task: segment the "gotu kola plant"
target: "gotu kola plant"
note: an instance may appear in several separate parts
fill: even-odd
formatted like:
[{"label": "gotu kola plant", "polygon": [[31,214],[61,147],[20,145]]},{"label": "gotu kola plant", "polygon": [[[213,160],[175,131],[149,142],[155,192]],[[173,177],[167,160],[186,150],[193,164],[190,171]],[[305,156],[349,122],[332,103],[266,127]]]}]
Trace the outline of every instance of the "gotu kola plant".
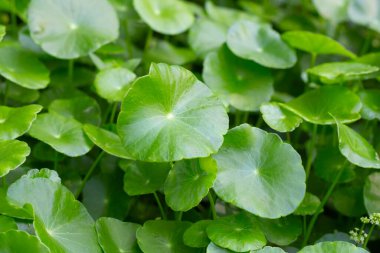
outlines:
[{"label": "gotu kola plant", "polygon": [[378,50],[379,5],[375,0],[355,1],[260,1],[108,0],[2,0],[0,4],[0,193],[0,252],[116,253],[120,252],[143,253],[298,252],[374,252],[380,207],[380,175],[375,170],[380,168],[379,147],[380,92],[378,88],[380,61]]}]

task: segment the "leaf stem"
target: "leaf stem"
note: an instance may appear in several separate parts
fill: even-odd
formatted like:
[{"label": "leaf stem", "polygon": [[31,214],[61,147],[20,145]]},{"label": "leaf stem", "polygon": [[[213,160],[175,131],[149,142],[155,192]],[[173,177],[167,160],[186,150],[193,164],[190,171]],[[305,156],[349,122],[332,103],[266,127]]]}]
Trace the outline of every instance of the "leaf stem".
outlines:
[{"label": "leaf stem", "polygon": [[71,58],[68,62],[68,79],[70,83],[71,84],[73,80],[73,76],[74,64],[74,60],[72,59]]},{"label": "leaf stem", "polygon": [[105,153],[104,151],[101,151],[91,166],[81,184],[75,195],[76,198],[78,198],[83,190],[87,182],[93,173],[95,169],[101,160]]},{"label": "leaf stem", "polygon": [[16,7],[16,0],[11,0],[11,17],[12,31],[15,37],[17,37],[17,24]]},{"label": "leaf stem", "polygon": [[372,224],[370,228],[366,238],[363,244],[363,248],[367,248],[366,247],[368,243],[372,233],[376,225],[377,224]]},{"label": "leaf stem", "polygon": [[181,221],[182,219],[183,213],[184,212],[180,211],[175,213],[175,217],[176,221]]},{"label": "leaf stem", "polygon": [[208,193],[208,199],[210,203],[210,207],[212,216],[212,220],[213,218],[214,220],[218,218],[215,207],[215,202],[212,196],[210,190]]},{"label": "leaf stem", "polygon": [[311,55],[310,64],[310,68],[314,67],[316,62],[317,56],[317,54],[313,53]]},{"label": "leaf stem", "polygon": [[306,181],[309,178],[311,167],[313,159],[314,149],[315,149],[316,141],[318,126],[319,125],[315,124],[314,123],[313,128],[311,139],[310,153],[308,154],[306,166]]},{"label": "leaf stem", "polygon": [[163,220],[167,220],[167,217],[162,204],[156,192],[153,192],[154,197],[160,210],[161,215]]},{"label": "leaf stem", "polygon": [[118,102],[115,102],[112,108],[111,114],[110,117],[109,123],[113,124],[115,119],[117,108],[118,110],[118,104],[119,106]]},{"label": "leaf stem", "polygon": [[144,53],[146,53],[146,52],[150,47],[153,36],[153,30],[150,28],[149,27],[145,42],[144,49]]},{"label": "leaf stem", "polygon": [[344,166],[346,165],[343,165],[339,172],[337,174],[333,182],[330,186],[328,190],[324,196],[321,202],[317,208],[315,213],[314,214],[311,219],[302,245],[303,245],[303,248],[307,244],[314,226],[320,213],[324,207],[332,193],[340,178],[344,169]]}]

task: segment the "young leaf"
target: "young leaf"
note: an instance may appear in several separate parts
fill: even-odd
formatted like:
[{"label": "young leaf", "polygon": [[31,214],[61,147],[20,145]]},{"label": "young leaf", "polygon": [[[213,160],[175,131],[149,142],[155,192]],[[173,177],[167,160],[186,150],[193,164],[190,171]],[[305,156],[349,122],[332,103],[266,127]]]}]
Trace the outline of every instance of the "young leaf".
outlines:
[{"label": "young leaf", "polygon": [[190,227],[191,223],[187,222],[171,221],[155,220],[151,220],[144,223],[143,227],[139,228],[136,233],[139,246],[144,253],[155,253],[159,252],[166,253],[198,253],[201,251],[195,248],[191,248],[183,244],[183,233]]},{"label": "young leaf", "polygon": [[301,118],[281,105],[281,103],[271,102],[269,103],[265,103],[260,106],[260,111],[265,122],[267,124],[273,129],[280,132],[290,132],[299,126],[302,122],[302,118]]},{"label": "young leaf", "polygon": [[50,81],[49,76],[49,70],[32,54],[27,52],[20,48],[12,46],[2,46],[0,49],[0,75],[9,80],[25,88],[32,89],[41,89],[46,88]]},{"label": "young leaf", "polygon": [[208,54],[204,62],[203,74],[203,78],[208,86],[225,101],[229,104],[240,110],[247,111],[252,111],[257,110],[262,103],[269,101],[274,91],[273,86],[274,81],[271,72],[267,69],[251,61],[244,60],[236,56],[228,49],[226,45],[224,45],[216,52],[212,52]]},{"label": "young leaf", "polygon": [[216,178],[216,172],[217,170],[215,161],[211,158],[204,158],[200,159],[184,160],[175,163],[173,168],[169,173],[164,186],[165,200],[169,207],[176,211],[187,211],[198,205],[201,201],[208,193]]},{"label": "young leaf", "polygon": [[298,252],[301,253],[319,253],[323,252],[336,253],[346,252],[353,253],[367,253],[369,252],[364,249],[359,247],[357,247],[353,244],[347,242],[338,241],[334,242],[323,242],[308,246],[305,247]]},{"label": "young leaf", "polygon": [[208,236],[212,242],[221,247],[229,249],[233,251],[242,252],[258,249],[262,248],[266,244],[266,240],[264,235],[255,221],[253,217],[245,213],[241,213],[236,215],[223,217],[213,221],[206,229]]},{"label": "young leaf", "polygon": [[189,71],[179,66],[171,66],[164,64],[152,64],[148,75],[137,79],[133,87],[124,98],[117,123],[118,132],[125,147],[135,159],[153,162],[162,162],[201,157],[206,157],[218,150],[221,145],[228,126],[228,117],[224,107],[217,97]]},{"label": "young leaf", "polygon": [[123,161],[119,164],[125,172],[124,179],[124,188],[125,192],[132,196],[153,193],[163,188],[166,179],[170,169],[169,163],[150,163],[135,161]]},{"label": "young leaf", "polygon": [[2,215],[0,215],[0,233],[6,232],[10,230],[17,230],[18,228],[18,227],[14,219],[10,217]]},{"label": "young leaf", "polygon": [[109,101],[116,102],[122,101],[126,93],[131,87],[132,82],[137,76],[131,71],[125,68],[119,67],[114,68],[109,68],[101,70],[96,76],[94,83],[95,88],[98,95],[105,99]]},{"label": "young leaf", "polygon": [[27,143],[21,141],[15,140],[3,140],[5,141],[0,141],[0,177],[7,175],[10,171],[15,169],[25,162],[26,158],[30,153],[30,149]]},{"label": "young leaf", "polygon": [[37,119],[32,126],[29,132],[30,135],[35,138],[46,143],[59,152],[72,157],[80,156],[85,154],[91,149],[93,144],[91,142],[85,135],[82,129],[82,125],[74,119],[64,117],[56,113],[51,112],[38,115]]},{"label": "young leaf", "polygon": [[163,34],[173,35],[181,33],[185,31],[190,28],[194,21],[194,15],[185,3],[180,0],[134,0],[133,3],[134,7],[140,16],[153,30]]},{"label": "young leaf", "polygon": [[96,221],[96,228],[98,236],[99,243],[105,253],[125,252],[132,253],[142,253],[138,246],[136,238],[136,230],[142,226],[134,223],[123,222],[119,220],[112,218],[108,218],[102,217]]},{"label": "young leaf", "polygon": [[366,209],[368,213],[379,213],[380,211],[380,175],[379,171],[374,173],[370,174],[366,179],[363,192],[364,200],[364,204]]},{"label": "young leaf", "polygon": [[308,215],[312,215],[316,212],[318,207],[320,204],[320,199],[316,196],[308,192],[307,191],[303,200],[296,210],[294,212],[295,215],[301,215],[303,216]]},{"label": "young leaf", "polygon": [[29,105],[25,106],[16,108],[4,106],[0,106],[0,140],[9,140],[17,138],[27,132],[36,118],[38,113],[42,110],[42,106],[38,105]]},{"label": "young leaf", "polygon": [[[259,216],[267,218],[278,218],[292,213],[298,206],[304,197],[305,191],[305,174],[300,156],[289,144],[283,143],[277,135],[244,124],[230,130],[226,136],[223,145],[216,155],[213,156],[217,163],[218,169],[217,178],[214,185],[214,189],[217,195],[223,200]],[[268,202],[268,198],[273,201]]]},{"label": "young leaf", "polygon": [[127,150],[124,147],[121,142],[120,137],[116,134],[112,132],[92,125],[87,124],[83,126],[83,129],[86,134],[93,143],[109,154],[113,155],[114,156],[126,159],[130,159],[131,157]]},{"label": "young leaf", "polygon": [[354,58],[357,56],[348,50],[338,42],[334,40],[327,36],[321,34],[304,31],[290,31],[282,34],[282,39],[294,48],[316,55],[325,54],[333,54],[342,55],[350,58]]},{"label": "young leaf", "polygon": [[102,46],[116,39],[118,35],[119,24],[116,13],[112,6],[105,0],[34,0],[30,2],[28,10],[28,23],[31,35],[34,41],[42,47],[42,49],[52,56],[63,59],[71,59],[86,55],[96,50]]},{"label": "young leaf", "polygon": [[206,231],[207,227],[211,224],[212,220],[201,220],[191,225],[185,232],[183,236],[183,238],[184,244],[190,247],[199,248],[207,247],[209,245],[210,241],[207,235]]},{"label": "young leaf", "polygon": [[361,90],[358,94],[361,100],[363,106],[362,107],[361,114],[362,118],[363,118],[367,120],[371,120],[375,119],[380,120],[380,98],[379,100],[380,94],[380,90],[376,89],[372,89],[368,90]]},{"label": "young leaf", "polygon": [[360,114],[361,104],[360,99],[357,95],[347,88],[342,86],[322,86],[320,88],[307,92],[285,104],[281,105],[291,111],[310,123],[326,125],[335,124],[334,120],[331,116],[332,113],[339,121],[346,123],[353,122],[360,118]]},{"label": "young leaf", "polygon": [[282,41],[280,35],[267,24],[261,24],[245,20],[243,21],[238,21],[229,29],[227,37],[227,44],[233,53],[242,58],[252,60],[266,67],[272,68],[283,69],[289,68],[296,64],[297,58],[294,50],[288,46],[285,42]]},{"label": "young leaf", "polygon": [[0,252],[22,252],[45,253],[50,253],[49,249],[42,243],[38,239],[38,238],[23,231],[10,230],[4,233],[0,233]]},{"label": "young leaf", "polygon": [[310,80],[319,82],[325,84],[339,84],[351,81],[360,80],[364,80],[373,78],[379,75],[379,69],[378,67],[365,64],[361,63],[349,62],[334,62],[330,63],[325,63],[314,67],[307,70]]},{"label": "young leaf", "polygon": [[32,207],[34,216],[34,226],[36,233],[42,242],[53,252],[59,252],[66,253],[77,252],[90,253],[101,252],[97,239],[94,222],[81,203],[76,200],[71,192],[59,183],[51,181],[50,179],[37,177],[38,178],[31,178],[24,176],[9,187],[7,197],[11,202],[19,207],[22,207],[27,204]]},{"label": "young leaf", "polygon": [[348,161],[360,167],[367,168],[375,168],[380,169],[380,160],[379,156],[374,148],[358,133],[354,130],[343,124],[337,120],[336,122],[337,126],[339,141],[339,148],[342,155],[346,157]]}]

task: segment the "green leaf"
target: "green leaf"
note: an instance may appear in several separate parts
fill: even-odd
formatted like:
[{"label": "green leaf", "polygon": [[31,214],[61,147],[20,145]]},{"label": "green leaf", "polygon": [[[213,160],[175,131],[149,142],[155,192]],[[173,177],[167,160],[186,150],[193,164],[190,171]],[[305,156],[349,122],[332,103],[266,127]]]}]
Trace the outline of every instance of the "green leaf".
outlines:
[{"label": "green leaf", "polygon": [[120,137],[116,134],[112,132],[92,125],[87,124],[83,126],[83,129],[86,134],[93,143],[109,154],[113,155],[114,156],[126,159],[130,159],[131,157],[127,150],[124,147],[121,142]]},{"label": "green leaf", "polygon": [[323,86],[319,88],[305,93],[300,96],[292,100],[286,104],[282,104],[282,106],[296,114],[308,122],[315,124],[319,124],[326,125],[335,124],[335,121],[331,114],[340,121],[345,123],[354,122],[360,118],[360,114],[361,104],[360,99],[357,95],[347,88],[342,86]]},{"label": "green leaf", "polygon": [[338,42],[329,37],[321,34],[304,31],[290,31],[282,34],[282,39],[294,48],[313,54],[317,55],[324,54],[333,54],[342,55],[350,58],[354,58],[357,56],[348,50]]},{"label": "green leaf", "polygon": [[242,58],[252,60],[262,65],[270,68],[283,69],[289,68],[296,64],[297,58],[294,50],[288,46],[285,42],[282,41],[280,35],[267,24],[260,24],[250,21],[244,20],[236,22],[229,30],[227,37],[227,44],[233,53]]},{"label": "green leaf", "polygon": [[2,46],[0,49],[0,75],[9,80],[25,88],[32,89],[41,89],[46,88],[50,81],[49,76],[49,70],[32,54],[27,52],[20,48],[11,46]]},{"label": "green leaf", "polygon": [[185,232],[183,236],[183,238],[184,244],[190,247],[201,248],[206,247],[209,245],[210,241],[208,237],[206,232],[206,228],[210,225],[212,221],[210,220],[201,220],[191,225]]},{"label": "green leaf", "polygon": [[380,67],[380,52],[371,52],[369,53],[359,57],[354,60],[356,62],[361,63],[378,67]]},{"label": "green leaf", "polygon": [[125,192],[132,196],[153,193],[163,188],[166,179],[170,169],[169,163],[150,163],[135,161],[123,161],[119,164],[125,172],[124,179],[124,188]]},{"label": "green leaf", "polygon": [[125,252],[126,253],[140,253],[141,251],[137,245],[136,234],[137,229],[141,227],[141,225],[133,223],[123,222],[114,218],[110,218],[102,217],[96,221],[96,228],[98,236],[99,243],[105,253]]},{"label": "green leaf", "polygon": [[9,140],[17,138],[21,136],[27,132],[36,118],[38,113],[42,110],[42,106],[38,105],[28,105],[21,107],[14,107],[0,106],[0,140]]},{"label": "green leaf", "polygon": [[30,235],[26,232],[22,231],[11,230],[4,233],[0,233],[0,252],[5,252],[13,253],[22,252],[45,253],[50,253],[49,249],[42,243],[38,239],[37,237]]},{"label": "green leaf", "polygon": [[28,219],[32,219],[32,214],[31,216],[26,208],[20,208],[10,203],[6,197],[6,192],[4,188],[0,188],[0,214],[2,214],[11,217],[27,220]]},{"label": "green leaf", "polygon": [[271,72],[267,69],[251,61],[244,60],[236,56],[224,45],[216,52],[212,52],[208,54],[204,62],[203,74],[203,78],[208,86],[225,101],[229,104],[240,110],[247,111],[252,111],[257,110],[262,103],[269,101],[274,91],[273,86],[274,81]]},{"label": "green leaf", "polygon": [[42,242],[53,252],[60,252],[65,253],[78,252],[89,253],[102,252],[98,245],[94,222],[82,204],[76,200],[71,192],[59,183],[50,180],[46,178],[29,178],[24,176],[9,187],[7,197],[14,204],[19,207],[26,205],[30,205],[33,209],[34,217],[34,226],[36,233]]},{"label": "green leaf", "polygon": [[253,217],[249,215],[244,213],[239,214],[230,216],[223,217],[213,221],[206,229],[208,236],[212,242],[221,247],[229,249],[234,251],[241,252],[258,249],[262,248],[266,244],[266,240],[264,235],[255,221]]},{"label": "green leaf", "polygon": [[66,59],[71,59],[86,55],[96,50],[102,46],[114,40],[118,37],[119,24],[116,13],[112,6],[105,0],[32,0],[29,6],[28,13],[28,23],[31,35],[34,41],[41,46],[44,51],[57,58]]},{"label": "green leaf", "polygon": [[144,223],[143,227],[138,229],[136,234],[139,246],[144,253],[158,253],[156,252],[165,253],[198,253],[201,252],[197,249],[189,247],[183,244],[182,236],[185,231],[190,227],[191,223],[187,222],[173,221],[151,220]]},{"label": "green leaf", "polygon": [[48,179],[53,182],[60,183],[61,183],[61,179],[56,171],[44,168],[39,170],[37,169],[32,169],[28,170],[27,174],[25,175],[24,176],[31,179],[36,178],[44,178]]},{"label": "green leaf", "polygon": [[74,98],[66,99],[57,99],[52,102],[49,106],[49,112],[54,112],[68,118],[72,118],[84,124],[88,123],[89,124],[99,125],[101,122],[101,113],[100,108],[96,100],[88,96],[79,96]]},{"label": "green leaf", "polygon": [[10,230],[17,230],[18,228],[18,227],[14,219],[13,218],[1,215],[0,216],[0,233],[6,232]]},{"label": "green leaf", "polygon": [[374,30],[378,32],[380,32],[380,13],[376,10],[379,10],[380,6],[378,1],[374,0],[350,0],[349,3],[348,12],[348,16],[351,21],[358,24],[365,26]]},{"label": "green leaf", "polygon": [[173,35],[181,33],[185,31],[190,28],[194,21],[194,15],[188,7],[185,2],[178,0],[134,0],[133,3],[134,7],[142,19],[155,31],[164,34]]},{"label": "green leaf", "polygon": [[31,136],[49,145],[57,151],[66,155],[72,157],[80,156],[85,154],[92,148],[92,144],[90,140],[86,137],[82,129],[82,125],[74,119],[64,117],[56,113],[51,112],[38,115],[37,119],[32,126],[29,132]]},{"label": "green leaf", "polygon": [[201,201],[208,193],[216,178],[217,167],[215,161],[211,158],[203,158],[201,159],[184,160],[175,163],[173,168],[169,173],[164,186],[165,200],[169,207],[176,211],[187,211],[198,205]]},{"label": "green leaf", "polygon": [[316,81],[325,84],[341,84],[347,82],[358,80],[364,80],[373,78],[379,75],[379,69],[378,67],[365,64],[361,63],[351,62],[333,62],[331,63],[325,63],[314,67],[307,70],[307,72],[311,81]]},{"label": "green leaf", "polygon": [[0,25],[0,42],[1,42],[6,33],[6,27],[2,25]]},{"label": "green leaf", "polygon": [[364,205],[363,194],[363,187],[355,185],[348,185],[339,188],[335,190],[331,196],[331,198],[333,205],[338,212],[348,217],[359,217],[367,212]]},{"label": "green leaf", "polygon": [[225,26],[219,23],[204,17],[197,20],[191,28],[189,32],[188,39],[188,43],[198,56],[200,56],[203,58],[210,52],[217,50],[225,41],[226,43],[228,27]]},{"label": "green leaf", "polygon": [[105,99],[109,101],[116,102],[122,101],[126,93],[131,87],[131,83],[137,76],[131,71],[125,68],[119,67],[114,68],[109,68],[101,70],[96,76],[94,83],[95,89],[98,95]]},{"label": "green leaf", "polygon": [[30,153],[30,149],[27,143],[21,141],[15,140],[3,140],[5,141],[0,141],[0,177],[7,175],[10,171],[15,169],[25,162],[26,158]]},{"label": "green leaf", "polygon": [[360,167],[367,168],[376,168],[380,169],[380,159],[377,153],[370,143],[366,140],[358,133],[354,130],[347,126],[343,124],[337,120],[336,122],[337,126],[339,141],[339,148],[342,155],[346,157],[348,161]]},{"label": "green leaf", "polygon": [[145,52],[144,56],[145,60],[149,62],[159,62],[178,65],[183,65],[187,63],[192,62],[196,59],[196,55],[191,49],[183,47],[178,47],[164,40],[156,40],[151,42],[151,47]]},{"label": "green leaf", "polygon": [[379,100],[380,94],[380,90],[376,89],[371,89],[367,90],[361,90],[358,94],[361,100],[363,106],[362,107],[361,114],[362,118],[366,119],[367,120],[371,120],[375,119],[380,120],[380,98]]},{"label": "green leaf", "polygon": [[308,215],[312,215],[316,212],[318,207],[320,204],[320,199],[316,196],[315,195],[308,192],[307,191],[303,200],[296,210],[294,212],[295,215],[301,215],[303,216]]},{"label": "green leaf", "polygon": [[280,248],[276,247],[265,246],[265,247],[259,250],[253,251],[250,253],[285,253],[285,251]]},{"label": "green leaf", "polygon": [[188,70],[178,66],[171,66],[164,64],[152,64],[149,74],[136,80],[133,87],[124,98],[117,123],[118,132],[123,144],[131,155],[138,160],[157,162],[173,161],[199,157],[206,157],[218,150],[221,145],[228,126],[228,118],[225,108],[216,96]]},{"label": "green leaf", "polygon": [[208,246],[207,249],[206,253],[234,253],[234,252],[228,249],[225,249],[218,246],[211,242]]},{"label": "green leaf", "polygon": [[7,88],[7,95],[8,101],[10,100],[22,103],[23,104],[30,104],[36,101],[37,101],[40,96],[40,92],[38,90],[34,90],[28,89],[18,85],[13,85],[15,84],[9,81],[1,84],[0,83],[0,88],[3,92],[3,95],[5,91]]},{"label": "green leaf", "polygon": [[367,253],[369,252],[364,249],[359,247],[357,247],[353,244],[346,242],[336,241],[338,242],[323,242],[308,246],[305,247],[298,252],[301,253],[319,253],[323,252],[336,253],[343,253],[341,252],[350,253]]},{"label": "green leaf", "polygon": [[327,0],[313,0],[313,4],[314,4],[319,14],[325,18],[325,19],[330,20],[334,23],[338,23],[347,19],[347,15],[348,7],[350,0],[333,0],[335,1]]},{"label": "green leaf", "polygon": [[296,128],[302,123],[302,119],[295,114],[288,110],[279,103],[275,102],[268,103],[263,103],[260,107],[260,111],[265,122],[267,124],[273,129],[279,132],[291,132]]},{"label": "green leaf", "polygon": [[374,173],[370,174],[366,179],[363,192],[364,199],[364,203],[365,207],[369,214],[370,213],[379,213],[380,211],[380,175],[379,171]]},{"label": "green leaf", "polygon": [[[266,132],[260,129],[244,124],[230,130],[226,136],[223,145],[214,158],[217,162],[218,168],[217,178],[214,184],[214,189],[216,193],[221,199],[225,201],[259,216],[267,218],[278,218],[290,214],[298,207],[305,195],[305,172],[303,168],[300,155],[295,151],[291,145],[282,142],[278,135]],[[267,199],[271,199],[270,204]]]}]

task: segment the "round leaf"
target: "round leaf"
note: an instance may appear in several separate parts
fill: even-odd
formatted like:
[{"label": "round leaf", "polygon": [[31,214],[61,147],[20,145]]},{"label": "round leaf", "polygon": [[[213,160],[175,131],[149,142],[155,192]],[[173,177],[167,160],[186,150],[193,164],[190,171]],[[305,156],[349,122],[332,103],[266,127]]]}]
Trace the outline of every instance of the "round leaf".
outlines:
[{"label": "round leaf", "polygon": [[179,66],[171,66],[164,64],[151,64],[149,75],[139,78],[124,99],[118,119],[117,126],[123,144],[131,155],[138,160],[157,162],[173,161],[187,158],[206,157],[218,150],[221,145],[228,126],[228,117],[224,107],[217,97],[189,71]]},{"label": "round leaf", "polygon": [[164,186],[165,200],[169,207],[176,211],[187,211],[199,204],[203,198],[207,195],[215,180],[217,170],[215,161],[211,158],[204,158],[202,159],[183,160],[175,163],[174,168],[169,173]]},{"label": "round leaf", "polygon": [[210,241],[207,235],[206,230],[206,229],[212,221],[210,220],[201,220],[191,225],[185,232],[183,236],[183,238],[184,244],[190,247],[201,248],[206,247],[209,245]]},{"label": "round leaf", "polygon": [[213,91],[229,104],[240,110],[247,111],[257,110],[262,103],[269,101],[274,91],[273,88],[273,78],[269,70],[251,61],[241,59],[233,54],[226,46],[222,46],[217,52],[212,52],[208,54],[204,62],[203,75],[205,82]]},{"label": "round leaf", "polygon": [[49,76],[49,71],[35,56],[30,53],[26,52],[19,48],[10,46],[4,46],[0,48],[0,75],[9,80],[25,88],[32,89],[41,89],[46,88],[50,81]]},{"label": "round leaf", "polygon": [[66,59],[71,59],[86,55],[96,50],[102,46],[114,40],[118,37],[118,33],[119,25],[116,13],[112,6],[105,0],[34,0],[30,2],[28,13],[28,22],[31,35],[34,41],[41,46],[43,50],[57,58]]},{"label": "round leaf", "polygon": [[285,253],[285,251],[280,248],[276,247],[273,247],[267,246],[259,250],[253,251],[250,253]]},{"label": "round leaf", "polygon": [[151,220],[144,223],[143,227],[138,229],[136,234],[137,236],[138,243],[140,247],[144,253],[158,253],[156,252],[165,253],[199,253],[199,249],[191,248],[183,244],[183,233],[190,227],[191,223],[187,222],[171,221],[155,220]]},{"label": "round leaf", "polygon": [[101,218],[96,221],[96,229],[98,236],[99,243],[105,253],[125,252],[132,253],[142,253],[137,244],[136,235],[137,229],[141,227],[139,224],[130,223],[121,221],[113,218]]},{"label": "round leaf", "polygon": [[349,185],[345,186],[339,188],[335,190],[331,197],[333,205],[338,212],[346,216],[351,217],[359,217],[367,212],[366,211],[364,206],[363,195],[363,186]]},{"label": "round leaf", "polygon": [[134,0],[133,4],[136,10],[140,16],[153,30],[163,34],[173,35],[181,33],[185,31],[190,28],[194,21],[194,15],[191,10],[185,3],[179,0]]},{"label": "round leaf", "polygon": [[49,145],[57,151],[64,154],[68,156],[74,157],[83,155],[87,153],[92,147],[91,141],[86,137],[82,129],[82,125],[74,119],[68,118],[55,113],[47,113],[38,115],[37,119],[32,126],[29,132],[31,136]]},{"label": "round leaf", "polygon": [[378,67],[365,64],[361,63],[349,62],[334,62],[330,63],[325,63],[314,67],[307,70],[309,77],[312,81],[317,81],[326,84],[340,84],[346,82],[357,80],[364,80],[368,79],[373,78],[379,75],[379,69]]},{"label": "round leaf", "polygon": [[227,40],[228,47],[230,48],[233,53],[242,58],[252,60],[264,66],[271,68],[284,69],[292,67],[296,63],[297,59],[295,52],[286,43],[282,41],[280,35],[267,24],[261,24],[245,20],[236,22],[228,31]]},{"label": "round leaf", "polygon": [[347,88],[340,86],[321,86],[323,87],[307,92],[285,104],[281,105],[291,111],[310,123],[326,125],[335,124],[335,121],[331,114],[340,121],[346,123],[358,120],[360,117],[361,102],[358,96]]},{"label": "round leaf", "polygon": [[359,247],[357,247],[353,244],[347,242],[343,242],[339,241],[340,242],[323,242],[319,243],[309,246],[304,247],[303,249],[298,252],[301,253],[319,253],[323,252],[336,253],[343,253],[341,252],[350,253],[367,253],[369,252],[364,249]]},{"label": "round leaf", "polygon": [[339,148],[342,155],[346,157],[348,161],[360,167],[367,168],[375,168],[380,169],[380,159],[377,153],[373,147],[358,133],[354,130],[343,124],[337,121],[337,126],[339,141]]},{"label": "round leaf", "polygon": [[364,189],[364,203],[365,207],[369,214],[370,213],[379,213],[380,211],[380,173],[376,172],[378,173],[373,173],[368,176],[365,182]]},{"label": "round leaf", "polygon": [[83,126],[83,129],[86,134],[93,143],[109,154],[110,154],[114,156],[126,159],[130,159],[130,157],[131,157],[122,144],[119,136],[116,134],[110,131],[91,125],[87,124]]},{"label": "round leaf", "polygon": [[[227,202],[231,203],[256,215],[267,218],[278,218],[290,214],[298,207],[305,195],[305,174],[299,154],[288,144],[282,142],[278,135],[269,133],[245,124],[230,130],[226,136],[223,145],[219,151],[214,157],[217,162],[218,169],[217,178],[214,185],[214,190],[221,199]],[[270,203],[267,199],[271,199]]]},{"label": "round leaf", "polygon": [[353,21],[353,22],[361,25],[366,26],[378,32],[380,32],[380,13],[379,11],[380,7],[380,3],[376,0],[350,0],[349,3],[348,11],[348,15],[351,21]]},{"label": "round leaf", "polygon": [[122,100],[126,93],[131,87],[131,83],[136,77],[136,75],[128,69],[120,67],[114,68],[108,68],[100,71],[96,76],[94,83],[95,88],[98,95],[107,100],[115,102],[122,101]]},{"label": "round leaf", "polygon": [[290,31],[282,34],[282,39],[294,48],[313,54],[317,55],[324,54],[333,54],[342,55],[350,58],[354,58],[357,56],[348,50],[338,42],[326,36],[321,34],[304,31]]},{"label": "round leaf", "polygon": [[30,149],[27,143],[21,141],[15,140],[3,140],[5,141],[0,141],[0,177],[7,175],[10,171],[15,169],[25,162],[26,158],[30,153]]},{"label": "round leaf", "polygon": [[294,213],[296,215],[301,215],[303,216],[308,215],[312,215],[316,212],[318,207],[320,204],[320,199],[316,196],[310,193],[306,192],[305,196],[303,200]]},{"label": "round leaf", "polygon": [[164,40],[156,40],[151,43],[151,46],[144,55],[145,60],[149,62],[160,62],[169,64],[182,65],[194,61],[196,57],[195,53],[191,49],[182,47],[178,47]]},{"label": "round leaf", "polygon": [[350,1],[351,0],[333,0],[335,1],[327,0],[313,0],[313,3],[315,6],[320,15],[329,20],[330,20],[335,23],[338,23],[345,20],[347,17],[348,5]]},{"label": "round leaf", "polygon": [[218,246],[211,242],[208,246],[207,249],[206,253],[234,253],[234,252],[227,249],[222,248]]},{"label": "round leaf", "polygon": [[260,111],[265,122],[267,124],[273,129],[280,132],[291,132],[296,128],[302,123],[302,119],[295,114],[285,108],[285,107],[281,106],[281,103],[272,102],[270,103],[265,103],[260,106]]},{"label": "round leaf", "polygon": [[30,215],[28,210],[25,208],[19,208],[11,203],[9,201],[6,197],[6,192],[5,188],[0,188],[0,213],[4,215],[16,218],[24,219],[25,220],[32,219],[32,215]]},{"label": "round leaf", "polygon": [[130,196],[137,195],[141,195],[146,194],[153,193],[161,189],[164,185],[166,179],[169,172],[170,168],[169,164],[165,163],[150,163],[135,161],[126,162],[128,161],[120,164],[125,172],[124,179],[124,189]]},{"label": "round leaf", "polygon": [[0,252],[7,252],[12,253],[23,252],[44,253],[48,253],[50,252],[48,248],[38,240],[38,238],[27,233],[22,231],[12,230],[4,233],[0,233]]},{"label": "round leaf", "polygon": [[372,89],[370,90],[364,90],[360,91],[358,95],[361,99],[362,105],[363,105],[361,113],[362,117],[363,118],[367,120],[371,120],[375,119],[380,120],[380,98],[379,100],[380,94],[380,90],[376,89]]},{"label": "round leaf", "polygon": [[42,111],[42,106],[38,105],[28,105],[21,107],[15,108],[4,106],[0,106],[0,140],[9,140],[17,138],[27,132],[30,128],[32,124],[35,120],[38,112]]},{"label": "round leaf", "polygon": [[266,240],[264,235],[255,221],[252,216],[250,216],[247,214],[241,213],[236,215],[223,217],[213,221],[206,229],[208,236],[212,242],[221,247],[229,249],[238,252],[243,252],[262,248],[266,244]]},{"label": "round leaf", "polygon": [[9,187],[7,196],[9,200],[17,206],[21,207],[27,204],[33,208],[34,218],[34,226],[36,233],[42,242],[53,252],[69,253],[74,252],[92,253],[101,252],[94,227],[94,222],[82,204],[76,200],[70,191],[59,183],[46,178],[30,178],[24,176]]}]

